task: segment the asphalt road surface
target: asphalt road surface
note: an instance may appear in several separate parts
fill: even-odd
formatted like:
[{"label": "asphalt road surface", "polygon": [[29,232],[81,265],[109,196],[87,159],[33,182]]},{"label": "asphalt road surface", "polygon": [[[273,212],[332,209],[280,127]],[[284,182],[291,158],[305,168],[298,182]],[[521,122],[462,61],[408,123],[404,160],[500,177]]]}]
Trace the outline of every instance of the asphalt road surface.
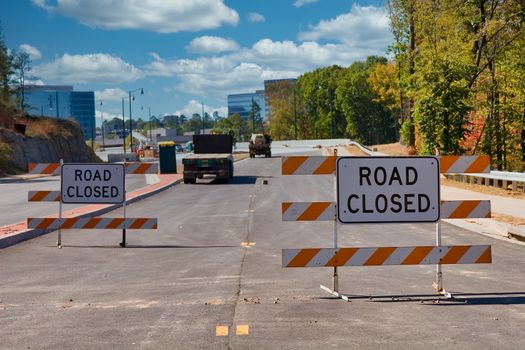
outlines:
[{"label": "asphalt road surface", "polygon": [[[63,236],[64,249],[55,247],[56,232],[0,251],[0,349],[322,349],[331,348],[352,349],[519,349],[525,344],[525,276],[523,246],[496,240],[443,223],[443,244],[493,244],[493,264],[443,266],[445,287],[457,295],[455,300],[438,300],[431,286],[435,276],[435,266],[348,267],[339,269],[341,290],[352,297],[351,303],[336,299],[319,289],[319,284],[331,285],[331,268],[308,268],[282,269],[281,248],[332,247],[332,223],[281,222],[281,201],[312,201],[333,200],[333,179],[329,176],[280,176],[280,159],[255,158],[237,162],[233,184],[212,184],[208,178],[195,185],[179,185],[128,207],[128,216],[159,217],[159,231],[128,231],[128,248],[119,248],[120,231],[64,231]],[[340,225],[340,246],[385,246],[430,245],[434,243],[434,224]]]}]

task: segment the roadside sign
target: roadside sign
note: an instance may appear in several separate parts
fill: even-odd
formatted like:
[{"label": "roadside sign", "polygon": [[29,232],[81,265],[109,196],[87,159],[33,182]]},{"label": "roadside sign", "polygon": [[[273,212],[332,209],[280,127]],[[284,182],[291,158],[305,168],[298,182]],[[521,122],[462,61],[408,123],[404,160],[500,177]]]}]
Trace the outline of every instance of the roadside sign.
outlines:
[{"label": "roadside sign", "polygon": [[440,220],[439,164],[437,157],[340,157],[337,162],[337,202],[338,218],[341,223],[433,222]]},{"label": "roadside sign", "polygon": [[125,167],[121,164],[99,164],[93,163],[73,164],[69,163],[62,166],[61,175],[61,199],[63,203],[108,203],[115,204],[124,202],[125,182]]}]

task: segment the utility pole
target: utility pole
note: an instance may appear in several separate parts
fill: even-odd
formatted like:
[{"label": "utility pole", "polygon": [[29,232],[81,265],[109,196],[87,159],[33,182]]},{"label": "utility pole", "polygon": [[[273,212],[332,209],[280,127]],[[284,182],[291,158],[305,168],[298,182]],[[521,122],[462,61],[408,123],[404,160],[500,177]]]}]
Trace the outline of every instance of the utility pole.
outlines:
[{"label": "utility pole", "polygon": [[201,116],[202,124],[202,134],[203,136],[205,132],[204,129],[205,131],[204,126],[204,105],[201,101],[202,109],[202,118]]},{"label": "utility pole", "polygon": [[55,91],[56,107],[56,113],[57,119],[61,118],[59,116],[59,108],[58,95],[58,91]]},{"label": "utility pole", "polygon": [[123,145],[123,149],[124,153],[126,153],[125,136],[125,126],[124,101],[124,97],[122,97],[122,123],[123,121],[122,127],[122,131]]},{"label": "utility pole", "polygon": [[[101,109],[101,130],[103,146],[103,150],[105,150],[105,143],[104,126],[103,112]],[[100,100],[100,106],[104,105],[103,104],[102,100],[101,102]]]},{"label": "utility pole", "polygon": [[150,107],[148,107],[149,117],[149,123],[150,139],[150,144],[152,144],[152,134],[151,117],[151,111]]},{"label": "utility pole", "polygon": [[251,100],[252,104],[251,103],[252,111],[252,134],[255,133],[255,129],[254,114],[254,101],[253,96]]}]

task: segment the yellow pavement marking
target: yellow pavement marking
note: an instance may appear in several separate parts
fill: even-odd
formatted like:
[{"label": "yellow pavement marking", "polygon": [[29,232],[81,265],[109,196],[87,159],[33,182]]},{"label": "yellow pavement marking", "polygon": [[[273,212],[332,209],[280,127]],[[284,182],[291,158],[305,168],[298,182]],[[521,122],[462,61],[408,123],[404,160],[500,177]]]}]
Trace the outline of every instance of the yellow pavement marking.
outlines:
[{"label": "yellow pavement marking", "polygon": [[239,245],[246,247],[251,247],[256,245],[256,243],[254,242],[241,242],[241,244]]},{"label": "yellow pavement marking", "polygon": [[227,326],[216,326],[216,336],[228,336],[229,332],[229,327]]},{"label": "yellow pavement marking", "polygon": [[249,333],[249,325],[237,325],[236,330],[236,335],[248,335]]}]

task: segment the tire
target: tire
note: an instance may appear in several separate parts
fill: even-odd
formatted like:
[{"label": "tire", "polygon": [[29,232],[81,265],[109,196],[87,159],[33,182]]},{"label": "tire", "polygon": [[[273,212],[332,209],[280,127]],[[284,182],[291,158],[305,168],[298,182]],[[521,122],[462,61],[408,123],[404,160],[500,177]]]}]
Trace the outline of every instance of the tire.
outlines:
[{"label": "tire", "polygon": [[186,178],[183,179],[184,184],[189,184],[190,183],[190,179]]},{"label": "tire", "polygon": [[230,163],[229,170],[229,179],[232,179],[234,175],[234,170],[233,165],[234,164]]}]

